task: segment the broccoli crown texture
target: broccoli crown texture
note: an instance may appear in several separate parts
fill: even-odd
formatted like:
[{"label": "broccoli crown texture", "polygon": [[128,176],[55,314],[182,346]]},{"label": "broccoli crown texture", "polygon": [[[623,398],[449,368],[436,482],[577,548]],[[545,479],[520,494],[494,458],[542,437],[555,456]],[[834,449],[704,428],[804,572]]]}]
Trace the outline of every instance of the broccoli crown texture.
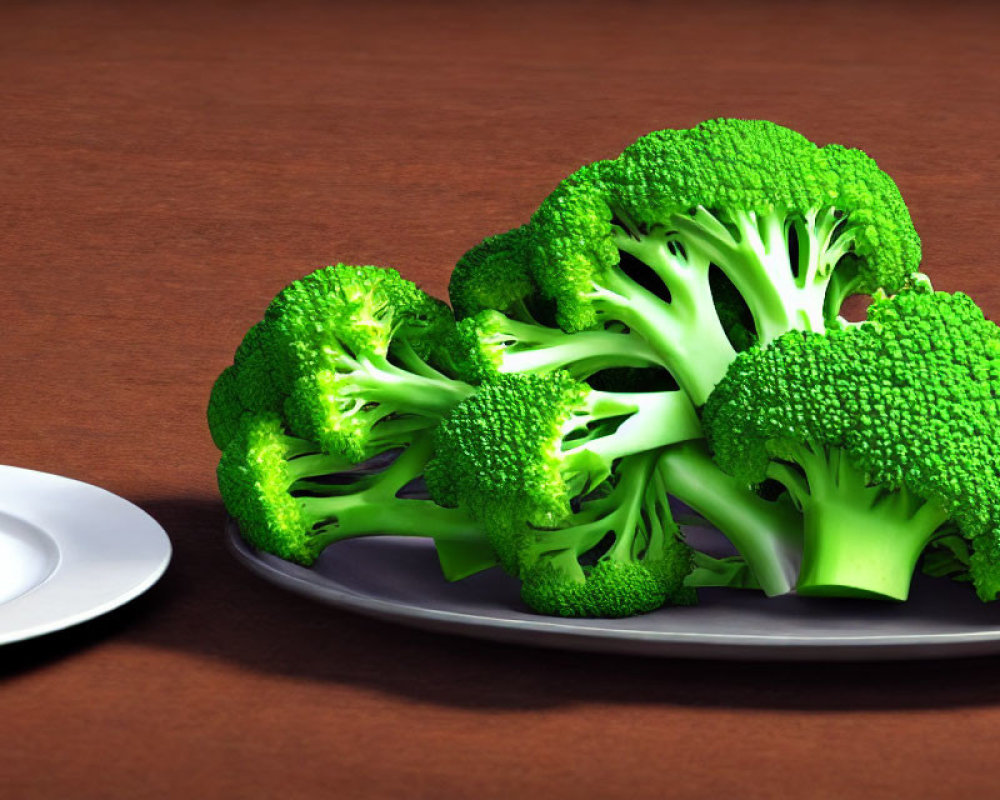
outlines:
[{"label": "broccoli crown texture", "polygon": [[283,289],[270,304],[262,321],[251,328],[236,352],[233,371],[219,390],[235,385],[235,395],[246,410],[282,414],[295,435],[317,442],[327,452],[343,454],[356,463],[385,450],[406,445],[417,430],[429,428],[472,390],[452,375],[470,370],[461,365],[454,320],[448,307],[389,269],[340,265],[321,268]]},{"label": "broccoli crown texture", "polygon": [[[840,499],[848,498],[860,518],[853,527],[859,537],[879,538],[895,524],[902,536],[908,536],[914,560],[940,526],[949,520],[973,543],[971,573],[981,597],[994,597],[1000,587],[1000,422],[1000,333],[966,295],[935,292],[923,287],[876,298],[863,325],[818,334],[788,333],[768,346],[742,352],[705,406],[702,422],[719,465],[745,482],[758,483],[769,477],[784,483],[805,509],[808,529],[810,512],[815,510],[820,528]],[[846,542],[851,534],[840,524],[838,538]],[[865,527],[864,517],[879,521]]]},{"label": "broccoli crown texture", "polygon": [[280,412],[284,401],[285,393],[281,383],[277,362],[272,353],[270,330],[264,323],[258,322],[249,329],[235,352],[234,359],[235,374],[233,378],[235,389],[241,403],[246,409],[257,412]]},{"label": "broccoli crown texture", "polygon": [[[699,240],[752,238],[754,227],[778,215],[785,240],[795,224],[816,224],[815,216],[827,211],[838,219],[828,221],[827,237],[847,240],[862,272],[858,290],[898,289],[920,263],[920,243],[902,199],[892,179],[862,152],[831,144],[821,149],[793,131],[765,120],[711,120],[691,129],[658,131],[640,138],[617,159],[594,164],[569,177],[543,204],[532,223],[540,268],[535,268],[536,280],[560,301],[560,318],[572,329],[593,327],[598,310],[588,302],[596,276],[619,265],[622,253],[616,242],[616,227],[641,237],[645,230],[689,226],[666,240],[684,246],[686,238],[696,247]],[[730,279],[740,288],[739,264],[733,264]],[[835,264],[814,265],[829,271]],[[714,217],[699,220],[699,212]],[[835,244],[824,240],[816,246]]]},{"label": "broccoli crown texture", "polygon": [[450,279],[449,292],[456,317],[460,319],[475,314],[484,309],[494,309],[512,313],[523,318],[525,312],[523,302],[538,291],[527,267],[530,254],[523,251],[530,241],[528,228],[523,226],[507,232],[487,238],[462,256],[454,268]]},{"label": "broccoli crown texture", "polygon": [[264,323],[272,339],[272,353],[278,350],[276,361],[285,391],[297,375],[335,363],[343,356],[354,357],[364,354],[385,356],[392,345],[398,345],[402,351],[400,358],[428,359],[446,342],[455,322],[447,305],[425,293],[393,269],[370,266],[351,266],[340,264],[317,270],[289,285],[274,298],[265,313]]},{"label": "broccoli crown texture", "polygon": [[238,431],[223,451],[217,470],[220,492],[228,510],[240,521],[244,537],[259,549],[304,564],[312,564],[322,548],[316,546],[320,540],[312,536],[312,525],[304,509],[291,492],[310,478],[340,471],[350,466],[343,459],[322,454],[314,444],[287,435],[280,418],[276,414],[262,413],[242,417]]},{"label": "broccoli crown texture", "polygon": [[239,398],[237,387],[237,369],[231,365],[222,371],[212,387],[207,410],[207,419],[210,433],[217,448],[222,451],[238,432],[240,419],[246,410]]},{"label": "broccoli crown texture", "polygon": [[429,465],[425,477],[431,496],[445,506],[467,505],[476,517],[488,521],[494,526],[505,527],[526,521],[539,526],[551,525],[569,515],[570,490],[564,477],[561,445],[575,416],[586,413],[588,389],[562,372],[545,378],[519,375],[501,376],[496,381],[482,385],[477,392],[446,417],[434,432],[435,456]]}]

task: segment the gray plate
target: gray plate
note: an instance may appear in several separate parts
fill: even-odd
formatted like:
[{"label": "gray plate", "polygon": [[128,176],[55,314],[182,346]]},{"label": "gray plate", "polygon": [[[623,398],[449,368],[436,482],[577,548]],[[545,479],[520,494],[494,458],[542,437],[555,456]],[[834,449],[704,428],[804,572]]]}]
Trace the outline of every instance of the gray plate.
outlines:
[{"label": "gray plate", "polygon": [[754,592],[734,590],[702,590],[698,607],[664,609],[645,615],[621,620],[561,619],[534,615],[520,602],[518,582],[495,569],[453,584],[443,580],[430,540],[381,537],[345,541],[328,548],[312,568],[304,568],[250,548],[240,537],[237,526],[231,522],[226,533],[237,558],[260,576],[294,592],[343,609],[428,630],[538,646],[654,656],[760,660],[871,660],[957,657],[1000,652],[1000,604],[981,604],[967,585],[918,577],[909,601],[901,605],[874,601],[784,597],[767,599]]}]

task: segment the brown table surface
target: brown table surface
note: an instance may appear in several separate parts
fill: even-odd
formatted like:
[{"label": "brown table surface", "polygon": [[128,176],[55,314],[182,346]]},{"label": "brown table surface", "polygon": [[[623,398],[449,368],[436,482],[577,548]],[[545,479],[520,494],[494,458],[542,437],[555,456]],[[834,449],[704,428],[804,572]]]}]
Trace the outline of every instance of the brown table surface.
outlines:
[{"label": "brown table surface", "polygon": [[342,613],[283,593],[235,563],[221,539],[224,513],[214,485],[215,452],[202,419],[210,385],[275,291],[313,267],[336,260],[393,265],[441,296],[452,264],[472,243],[522,222],[559,178],[586,161],[613,155],[639,134],[721,115],[772,118],[820,140],[866,148],[897,179],[925,241],[925,267],[940,288],[964,288],[996,315],[997,185],[999,13],[987,4],[628,3],[498,4],[492,9],[462,3],[11,3],[0,8],[0,461],[91,481],[138,503],[164,525],[176,547],[173,563],[159,586],[121,611],[70,631],[0,649],[0,795],[4,798],[213,797],[930,797],[997,796],[1000,689],[996,659],[873,665],[788,665],[671,661],[547,651],[424,633]]}]

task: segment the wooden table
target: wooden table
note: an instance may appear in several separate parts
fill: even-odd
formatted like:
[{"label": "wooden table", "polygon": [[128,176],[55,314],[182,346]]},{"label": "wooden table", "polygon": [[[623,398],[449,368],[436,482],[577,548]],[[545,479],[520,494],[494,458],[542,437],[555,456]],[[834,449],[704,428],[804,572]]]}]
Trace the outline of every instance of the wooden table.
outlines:
[{"label": "wooden table", "polygon": [[988,4],[622,3],[307,3],[12,3],[0,8],[0,365],[0,461],[97,483],[140,504],[165,526],[175,544],[175,560],[162,582],[144,598],[98,622],[0,651],[0,795],[4,798],[415,798],[604,797],[867,798],[996,796],[1000,742],[1000,680],[995,659],[879,665],[779,665],[648,660],[545,651],[432,635],[329,610],[272,588],[236,564],[221,540],[224,513],[214,485],[215,452],[202,419],[211,382],[276,290],[313,267],[337,260],[395,265],[439,295],[456,258],[482,237],[520,223],[560,178],[586,161],[611,156],[641,133],[721,115],[771,118],[816,139],[863,147],[897,179],[924,239],[926,268],[940,288],[968,290],[990,313],[1000,312],[996,285],[1000,13]]}]

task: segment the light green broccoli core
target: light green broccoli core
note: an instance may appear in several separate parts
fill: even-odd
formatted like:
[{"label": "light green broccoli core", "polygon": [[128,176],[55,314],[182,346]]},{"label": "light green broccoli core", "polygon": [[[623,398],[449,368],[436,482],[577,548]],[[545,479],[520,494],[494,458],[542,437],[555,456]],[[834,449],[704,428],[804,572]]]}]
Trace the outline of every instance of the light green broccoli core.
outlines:
[{"label": "light green broccoli core", "polygon": [[[618,458],[686,440],[701,438],[702,432],[697,414],[686,394],[677,391],[622,393],[590,390],[586,397],[586,413],[593,419],[608,419],[622,416],[624,420],[611,435],[598,436],[585,445],[588,452],[599,455],[609,464]],[[568,428],[575,425],[573,418],[566,423]],[[570,446],[570,452],[578,448]]]},{"label": "light green broccoli core", "polygon": [[802,510],[804,523],[803,562],[795,592],[808,596],[868,597],[906,601],[918,558],[950,514],[939,502],[922,500],[904,487],[891,492],[883,486],[869,486],[866,474],[853,466],[841,449],[790,445],[783,447],[801,468],[802,472],[787,463],[771,462],[767,475],[785,485]]},{"label": "light green broccoli core", "polygon": [[[450,412],[458,403],[471,395],[473,388],[464,383],[448,379],[438,373],[427,375],[397,367],[381,357],[364,356],[356,362],[359,371],[351,374],[359,400],[365,398],[369,402],[378,402],[393,412],[419,413],[439,417]],[[419,361],[429,370],[425,362]]]},{"label": "light green broccoli core", "polygon": [[[718,317],[710,285],[710,271],[713,264],[723,271],[743,298],[752,314],[759,341],[763,344],[790,330],[824,331],[845,297],[852,292],[858,280],[837,281],[835,302],[829,302],[828,295],[835,269],[855,242],[843,217],[833,209],[811,210],[803,214],[778,210],[763,214],[739,210],[714,213],[700,206],[693,214],[672,214],[666,222],[646,227],[633,223],[621,209],[613,209],[619,224],[611,225],[614,246],[651,268],[669,294],[669,300],[658,297],[618,270],[612,269],[603,287],[595,288],[592,299],[602,312],[620,320],[642,335],[698,406],[703,403],[736,355]],[[794,253],[790,245],[790,233],[794,230],[797,247]]]},{"label": "light green broccoli core", "polygon": [[423,437],[405,449],[389,468],[372,480],[361,491],[323,497],[301,496],[296,498],[305,526],[310,529],[310,541],[316,553],[338,541],[364,535],[385,535],[430,537],[436,540],[469,540],[472,532],[470,521],[464,513],[438,506],[430,501],[398,498],[397,494],[407,484],[420,474],[432,451],[430,437]]},{"label": "light green broccoli core", "polygon": [[543,558],[556,567],[565,580],[583,581],[587,575],[577,559],[597,546],[609,531],[615,533],[615,542],[602,558],[629,562],[639,555],[638,550],[652,547],[652,553],[662,556],[664,547],[661,541],[649,541],[637,536],[637,527],[643,506],[643,491],[655,462],[655,453],[644,453],[625,459],[620,470],[622,477],[608,495],[588,501],[580,511],[572,516],[572,525],[563,529],[534,531],[522,554],[522,566],[531,565]]},{"label": "light green broccoli core", "polygon": [[565,368],[576,378],[584,378],[601,370],[620,367],[642,367],[660,364],[659,358],[641,337],[631,334],[607,330],[578,332],[570,334],[558,329],[501,317],[490,319],[478,332],[478,346],[483,356],[499,373],[543,373]]},{"label": "light green broccoli core", "polygon": [[689,506],[724,533],[747,563],[761,589],[769,596],[790,593],[798,573],[802,538],[802,520],[791,506],[767,501],[751,492],[736,479],[723,472],[713,461],[702,443],[690,442],[666,448],[659,461],[658,468],[667,492]]},{"label": "light green broccoli core", "polygon": [[341,352],[330,359],[330,367],[304,376],[297,381],[284,410],[295,433],[319,442],[329,451],[343,453],[357,463],[383,450],[406,445],[416,431],[429,428],[472,393],[472,387],[462,382],[413,372],[395,365],[382,355],[362,355],[355,359]]}]

